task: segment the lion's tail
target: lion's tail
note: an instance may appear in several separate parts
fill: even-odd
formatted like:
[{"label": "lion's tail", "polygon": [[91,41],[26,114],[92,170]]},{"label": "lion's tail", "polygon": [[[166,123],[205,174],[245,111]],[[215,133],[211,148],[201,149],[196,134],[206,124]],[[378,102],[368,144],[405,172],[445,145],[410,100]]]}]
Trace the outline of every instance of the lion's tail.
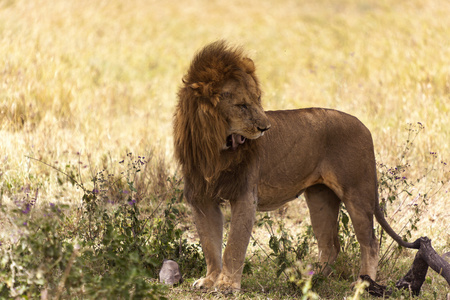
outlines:
[{"label": "lion's tail", "polygon": [[375,216],[378,222],[382,227],[399,245],[407,248],[418,249],[420,248],[420,244],[419,239],[412,243],[403,240],[392,228],[387,221],[379,204],[378,194],[378,190],[377,193],[377,198],[375,209]]}]

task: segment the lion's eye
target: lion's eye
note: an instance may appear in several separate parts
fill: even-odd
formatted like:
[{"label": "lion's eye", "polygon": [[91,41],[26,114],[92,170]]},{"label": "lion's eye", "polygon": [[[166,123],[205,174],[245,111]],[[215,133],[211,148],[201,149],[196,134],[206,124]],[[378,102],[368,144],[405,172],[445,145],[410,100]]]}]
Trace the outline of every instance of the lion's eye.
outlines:
[{"label": "lion's eye", "polygon": [[230,92],[224,92],[220,94],[221,98],[223,99],[228,98],[232,98],[232,93]]},{"label": "lion's eye", "polygon": [[243,103],[245,104],[242,104],[236,105],[242,109],[247,109],[248,108],[247,104]]}]

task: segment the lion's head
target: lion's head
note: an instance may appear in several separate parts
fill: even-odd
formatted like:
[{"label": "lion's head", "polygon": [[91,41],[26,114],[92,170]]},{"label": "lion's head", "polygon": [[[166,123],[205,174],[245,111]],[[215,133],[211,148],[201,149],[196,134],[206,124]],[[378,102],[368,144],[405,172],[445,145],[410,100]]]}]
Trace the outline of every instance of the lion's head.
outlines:
[{"label": "lion's head", "polygon": [[261,92],[255,72],[255,67],[252,60],[243,56],[243,51],[239,48],[228,47],[224,41],[218,41],[203,48],[194,58],[186,75],[183,79],[183,84],[178,93],[179,100],[174,118],[174,134],[175,156],[183,168],[183,173],[192,176],[198,175],[207,181],[233,166],[237,165],[244,160],[246,151],[251,149],[253,141],[263,135],[265,130],[269,129],[270,125],[261,104]]}]

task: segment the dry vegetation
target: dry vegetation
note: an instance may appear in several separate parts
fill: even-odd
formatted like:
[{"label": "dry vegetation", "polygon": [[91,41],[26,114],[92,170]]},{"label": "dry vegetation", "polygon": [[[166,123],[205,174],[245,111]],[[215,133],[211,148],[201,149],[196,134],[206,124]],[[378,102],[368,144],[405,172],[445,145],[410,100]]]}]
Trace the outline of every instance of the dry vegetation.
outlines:
[{"label": "dry vegetation", "polygon": [[[399,162],[408,136],[408,123],[421,123],[425,128],[417,137],[406,159],[410,166],[404,176],[414,179],[425,177],[412,189],[413,196],[402,195],[400,210],[405,211],[414,204],[418,196],[427,193],[429,205],[424,207],[415,237],[427,235],[433,239],[433,245],[444,251],[450,251],[449,168],[444,162],[450,163],[450,12],[450,4],[447,0],[425,1],[326,0],[314,1],[285,0],[281,1],[214,1],[198,0],[190,2],[133,0],[129,1],[0,0],[0,198],[2,205],[8,205],[27,191],[38,192],[38,203],[59,202],[77,205],[81,202],[81,191],[65,181],[52,168],[27,158],[32,157],[74,174],[89,174],[108,166],[114,166],[129,152],[144,155],[151,152],[165,159],[168,174],[177,171],[172,158],[171,123],[178,86],[194,53],[205,44],[218,39],[226,39],[233,44],[243,45],[256,64],[264,92],[263,102],[267,110],[314,106],[335,108],[357,116],[369,127],[373,134],[378,161],[393,166]],[[393,209],[392,217],[403,219],[394,226],[398,229],[407,223],[408,216]],[[433,276],[432,281],[444,287],[443,281]],[[4,229],[0,236],[1,240],[9,238]],[[297,202],[290,205],[293,209],[302,205]]]}]

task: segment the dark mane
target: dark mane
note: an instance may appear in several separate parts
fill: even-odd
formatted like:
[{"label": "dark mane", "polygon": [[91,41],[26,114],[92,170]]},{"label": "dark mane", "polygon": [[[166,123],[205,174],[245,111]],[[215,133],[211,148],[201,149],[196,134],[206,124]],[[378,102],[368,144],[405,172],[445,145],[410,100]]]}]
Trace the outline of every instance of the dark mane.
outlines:
[{"label": "dark mane", "polygon": [[[191,193],[228,198],[238,193],[246,180],[242,178],[239,183],[235,178],[247,173],[243,170],[252,157],[255,141],[248,141],[237,151],[230,153],[222,150],[228,134],[228,124],[223,115],[218,111],[217,106],[220,100],[220,94],[223,84],[228,80],[233,79],[241,82],[245,80],[244,73],[250,74],[257,84],[254,65],[251,60],[243,56],[242,48],[228,46],[225,41],[217,41],[205,47],[195,55],[186,74],[183,79],[183,83],[178,92],[178,102],[174,118],[174,144],[175,156],[182,167],[185,183],[196,189]],[[187,188],[185,195],[190,194]]]},{"label": "dark mane", "polygon": [[187,73],[183,80],[186,84],[191,84],[200,82],[207,83],[212,83],[216,88],[219,83],[220,84],[229,79],[240,79],[240,73],[243,68],[243,52],[242,48],[238,47],[233,48],[227,45],[225,41],[221,40],[208,45],[197,53],[192,61]]}]

